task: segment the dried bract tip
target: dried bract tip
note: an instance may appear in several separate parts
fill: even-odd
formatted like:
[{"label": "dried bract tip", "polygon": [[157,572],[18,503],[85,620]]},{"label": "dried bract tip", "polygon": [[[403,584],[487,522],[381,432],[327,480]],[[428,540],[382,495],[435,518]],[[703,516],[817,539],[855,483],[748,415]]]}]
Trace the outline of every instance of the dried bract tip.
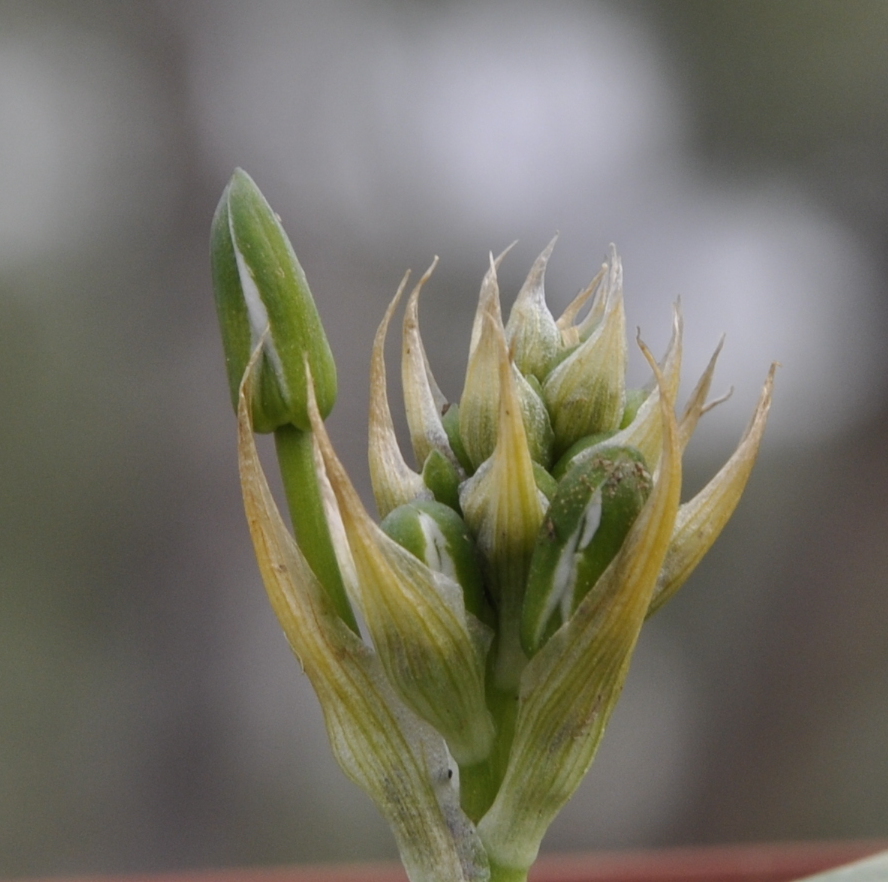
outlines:
[{"label": "dried bract tip", "polygon": [[423,464],[434,449],[444,456],[458,469],[459,462],[450,445],[442,419],[448,403],[438,387],[431,370],[419,330],[418,308],[419,294],[424,284],[430,277],[438,261],[437,256],[413,290],[407,303],[403,324],[402,353],[402,379],[406,415],[415,457],[417,464]]},{"label": "dried bract tip", "polygon": [[670,599],[686,580],[717,538],[733,513],[741,497],[758,454],[772,400],[774,378],[777,365],[772,364],[752,420],[734,454],[702,491],[680,508],[671,542],[651,603],[649,614],[654,612]]},{"label": "dried bract tip", "polygon": [[431,494],[426,487],[420,475],[409,467],[403,457],[397,440],[388,400],[384,349],[387,332],[392,316],[407,283],[409,273],[404,276],[392,301],[386,311],[375,336],[371,359],[370,382],[371,395],[369,425],[369,462],[372,486],[378,509],[383,517],[398,506],[419,498],[430,498]]}]

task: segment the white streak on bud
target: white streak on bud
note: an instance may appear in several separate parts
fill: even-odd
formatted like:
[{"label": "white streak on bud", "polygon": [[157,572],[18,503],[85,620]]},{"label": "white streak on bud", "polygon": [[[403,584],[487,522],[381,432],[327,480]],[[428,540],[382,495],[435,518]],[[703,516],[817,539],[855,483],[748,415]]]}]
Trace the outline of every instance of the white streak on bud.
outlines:
[{"label": "white streak on bud", "polygon": [[449,542],[437,522],[427,514],[419,511],[418,518],[419,523],[425,542],[423,560],[433,571],[443,574],[458,584],[459,580],[455,564],[449,550]]},{"label": "white streak on bud", "polygon": [[578,559],[592,541],[601,523],[602,509],[602,496],[599,488],[593,494],[572,535],[568,537],[559,557],[553,576],[553,585],[555,589],[546,601],[541,621],[547,622],[557,606],[561,607],[562,621],[569,619],[574,607],[574,593],[578,572]]},{"label": "white streak on bud", "polygon": [[250,325],[251,337],[251,349],[255,349],[261,343],[263,352],[267,357],[275,374],[282,398],[288,398],[290,394],[282,363],[271,332],[267,310],[249,266],[239,246],[230,213],[229,214],[229,229],[237,266],[239,278]]},{"label": "white streak on bud", "polygon": [[595,537],[601,522],[602,512],[602,504],[601,491],[597,489],[591,499],[577,528],[581,531],[576,541],[574,555],[573,567],[574,571],[570,584],[570,590],[563,592],[561,599],[561,610],[562,620],[566,621],[572,613],[575,605],[574,592],[579,561],[583,553]]}]

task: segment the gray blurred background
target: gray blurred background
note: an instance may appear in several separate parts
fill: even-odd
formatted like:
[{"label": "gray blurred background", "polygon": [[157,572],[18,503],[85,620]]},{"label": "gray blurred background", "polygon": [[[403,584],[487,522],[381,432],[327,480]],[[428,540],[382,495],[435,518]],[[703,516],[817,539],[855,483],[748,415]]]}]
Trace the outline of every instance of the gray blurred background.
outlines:
[{"label": "gray blurred background", "polygon": [[[206,239],[215,203],[235,165],[246,167],[281,215],[308,274],[340,366],[341,390],[330,431],[364,495],[367,369],[372,333],[403,272],[442,258],[422,305],[427,348],[444,392],[459,395],[472,311],[488,254],[518,239],[500,274],[506,308],[531,262],[557,229],[561,235],[546,282],[554,311],[593,276],[612,240],[623,255],[629,324],[662,350],[675,298],[683,298],[688,389],[724,330],[728,337],[715,389],[735,388],[733,399],[708,416],[688,454],[688,490],[699,487],[734,448],[772,359],[781,360],[772,423],[746,497],[725,535],[676,600],[647,626],[619,709],[593,771],[544,843],[547,850],[888,835],[888,393],[885,346],[888,262],[888,4],[879,0],[606,2],[409,2],[405,0],[47,0],[2,3],[0,14],[0,876],[393,857],[393,842],[368,800],[342,776],[329,754],[317,704],[271,617],[253,560],[237,486],[234,431],[209,283]],[[640,356],[632,354],[632,377],[644,380]]]}]

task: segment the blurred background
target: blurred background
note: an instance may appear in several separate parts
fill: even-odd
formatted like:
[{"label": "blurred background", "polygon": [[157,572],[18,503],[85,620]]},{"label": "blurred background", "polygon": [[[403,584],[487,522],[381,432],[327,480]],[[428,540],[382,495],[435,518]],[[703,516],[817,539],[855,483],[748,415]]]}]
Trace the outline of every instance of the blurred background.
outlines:
[{"label": "blurred background", "polygon": [[[0,22],[0,877],[394,857],[393,841],[368,799],[344,778],[329,755],[318,705],[272,618],[253,560],[237,485],[234,430],[209,282],[207,235],[216,202],[234,166],[246,167],[281,215],[313,287],[340,369],[340,400],[329,424],[336,444],[366,498],[367,368],[372,334],[406,267],[419,272],[441,255],[422,307],[427,349],[444,392],[459,395],[474,302],[489,253],[519,239],[499,274],[506,309],[537,252],[560,230],[546,284],[556,312],[594,275],[612,240],[623,255],[629,325],[660,351],[668,338],[671,303],[680,296],[685,314],[688,390],[724,331],[728,334],[715,391],[735,390],[732,398],[706,418],[688,454],[688,492],[702,485],[734,448],[772,360],[781,361],[771,425],[746,497],[722,539],[678,597],[646,627],[621,704],[589,778],[546,838],[546,850],[888,835],[888,391],[884,339],[888,324],[888,5],[880,0],[589,2],[350,0],[1,0]],[[632,377],[645,380],[639,354],[632,354]]]}]

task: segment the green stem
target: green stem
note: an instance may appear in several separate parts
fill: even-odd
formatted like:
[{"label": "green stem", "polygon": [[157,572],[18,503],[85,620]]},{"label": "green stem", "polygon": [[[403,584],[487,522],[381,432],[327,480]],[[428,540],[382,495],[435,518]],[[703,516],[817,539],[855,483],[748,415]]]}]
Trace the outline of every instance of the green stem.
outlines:
[{"label": "green stem", "polygon": [[526,882],[528,874],[528,870],[517,869],[503,866],[490,862],[490,882]]},{"label": "green stem", "polygon": [[350,629],[359,635],[359,629],[349,602],[336,558],[324,509],[315,466],[311,432],[303,431],[288,424],[275,430],[275,445],[285,493],[297,544],[324,588],[338,615]]},{"label": "green stem", "polygon": [[495,682],[492,669],[500,655],[495,644],[492,648],[488,668],[486,701],[496,726],[496,738],[490,754],[483,762],[474,765],[460,767],[460,784],[461,806],[468,817],[476,824],[487,811],[496,797],[505,774],[514,735],[518,703],[517,680],[514,687],[500,688]]},{"label": "green stem", "polygon": [[482,762],[469,766],[461,766],[459,771],[460,799],[462,809],[473,823],[477,823],[486,812],[492,803],[498,788],[494,769],[490,757]]},{"label": "green stem", "polygon": [[497,690],[517,694],[519,680],[528,660],[521,647],[520,630],[525,591],[533,548],[533,541],[521,543],[511,543],[493,556],[487,572],[491,583],[491,591],[497,610],[497,638],[491,650],[491,657],[495,659],[493,669],[488,672]]}]

